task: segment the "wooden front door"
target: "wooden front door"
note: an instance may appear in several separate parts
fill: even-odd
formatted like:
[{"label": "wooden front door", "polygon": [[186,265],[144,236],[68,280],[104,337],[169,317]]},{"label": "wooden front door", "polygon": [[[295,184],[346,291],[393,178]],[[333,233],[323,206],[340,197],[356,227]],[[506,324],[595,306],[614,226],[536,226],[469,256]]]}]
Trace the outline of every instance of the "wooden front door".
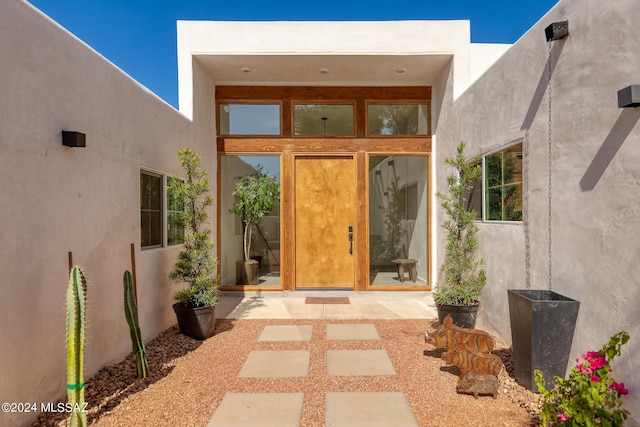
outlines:
[{"label": "wooden front door", "polygon": [[356,232],[355,227],[355,169],[353,156],[336,156],[308,157],[295,157],[295,282],[296,288],[353,288],[355,281],[355,269],[354,256]]}]

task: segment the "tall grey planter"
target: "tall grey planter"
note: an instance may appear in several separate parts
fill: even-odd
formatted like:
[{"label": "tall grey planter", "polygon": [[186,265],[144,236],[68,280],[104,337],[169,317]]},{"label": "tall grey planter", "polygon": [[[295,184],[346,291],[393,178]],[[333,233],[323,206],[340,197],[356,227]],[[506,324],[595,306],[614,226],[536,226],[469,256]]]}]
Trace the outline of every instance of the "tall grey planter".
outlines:
[{"label": "tall grey planter", "polygon": [[550,291],[544,290],[508,290],[508,295],[512,340],[512,344],[516,381],[532,391],[538,392],[534,379],[534,370],[538,369],[542,371],[548,387],[553,386],[553,376],[565,377],[580,302]]}]

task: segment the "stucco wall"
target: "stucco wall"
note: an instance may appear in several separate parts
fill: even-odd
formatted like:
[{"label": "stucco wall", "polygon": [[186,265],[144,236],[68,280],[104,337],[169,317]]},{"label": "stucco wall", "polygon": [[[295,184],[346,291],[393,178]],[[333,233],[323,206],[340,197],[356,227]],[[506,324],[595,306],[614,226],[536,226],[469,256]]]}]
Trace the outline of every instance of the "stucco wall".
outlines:
[{"label": "stucco wall", "polygon": [[[552,74],[552,194],[553,216],[552,249],[552,290],[582,302],[570,358],[574,360],[587,350],[598,350],[616,331],[627,330],[632,337],[613,366],[615,379],[626,383],[630,393],[624,404],[635,416],[629,425],[640,425],[640,374],[637,370],[637,354],[640,349],[640,324],[637,319],[637,303],[640,299],[637,276],[640,248],[637,237],[640,226],[640,109],[618,109],[616,91],[638,82],[640,35],[636,28],[640,13],[636,0],[622,0],[614,2],[562,0],[454,102],[450,91],[446,95],[438,123],[437,160],[452,155],[458,141],[468,141],[468,154],[485,153],[512,142],[523,140],[528,173],[525,184],[529,200],[525,213],[529,222],[531,289],[546,289],[548,285],[547,166],[549,102],[547,88],[550,55]],[[511,342],[506,289],[526,287],[525,232],[523,224],[498,224],[480,223],[482,253],[487,263],[487,280],[479,322],[506,343]],[[569,19],[570,35],[564,40],[551,43],[551,53],[543,30],[551,22]],[[444,190],[446,168],[440,167],[437,172],[437,189]],[[439,237],[438,253],[442,254],[442,237]],[[438,207],[438,221],[442,222],[442,210]]]},{"label": "stucco wall", "polygon": [[[201,100],[214,92],[194,66],[194,80],[201,88],[196,97],[196,119],[206,118],[206,123],[197,130],[191,122],[58,25],[22,0],[0,1],[0,146],[0,196],[2,200],[0,262],[2,274],[0,322],[0,342],[4,343],[0,357],[0,402],[51,402],[66,395],[65,296],[68,277],[67,252],[72,250],[74,262],[85,267],[88,280],[88,323],[85,360],[86,379],[104,365],[121,360],[132,348],[123,310],[122,276],[125,269],[131,269],[129,244],[135,242],[137,270],[140,324],[145,341],[175,322],[171,296],[176,287],[167,283],[167,274],[179,247],[140,251],[139,172],[142,167],[168,174],[181,173],[176,153],[182,146],[191,146],[203,155],[203,166],[213,167],[211,109]],[[86,148],[68,148],[61,145],[62,129],[86,133]],[[33,419],[35,414],[4,414],[0,415],[0,425],[21,425]]]}]

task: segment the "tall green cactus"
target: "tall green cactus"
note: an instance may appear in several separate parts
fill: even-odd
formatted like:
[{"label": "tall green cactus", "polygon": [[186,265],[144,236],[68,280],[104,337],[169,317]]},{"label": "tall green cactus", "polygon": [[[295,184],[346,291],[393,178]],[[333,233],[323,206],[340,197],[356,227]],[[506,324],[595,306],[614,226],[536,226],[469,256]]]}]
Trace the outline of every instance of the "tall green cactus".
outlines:
[{"label": "tall green cactus", "polygon": [[138,321],[138,314],[137,307],[134,295],[132,276],[129,271],[125,271],[123,279],[124,289],[124,307],[126,319],[130,329],[130,334],[132,342],[132,347],[136,360],[137,378],[147,378],[149,373],[147,360],[145,353],[146,350],[143,343]]},{"label": "tall green cactus", "polygon": [[70,423],[71,427],[79,426],[83,427],[87,425],[87,418],[84,410],[84,351],[86,308],[86,280],[83,268],[76,266],[71,269],[67,292],[66,342],[67,346],[67,391],[69,403],[74,410],[71,414]]}]

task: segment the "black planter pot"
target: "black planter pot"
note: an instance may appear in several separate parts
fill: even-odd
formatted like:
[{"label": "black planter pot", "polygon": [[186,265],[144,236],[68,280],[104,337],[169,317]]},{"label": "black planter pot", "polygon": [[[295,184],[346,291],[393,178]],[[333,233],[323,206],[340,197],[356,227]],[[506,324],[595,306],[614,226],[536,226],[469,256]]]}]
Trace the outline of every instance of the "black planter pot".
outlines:
[{"label": "black planter pot", "polygon": [[508,296],[511,327],[513,355],[517,382],[532,391],[537,392],[537,387],[534,380],[534,369],[542,370],[548,388],[553,387],[553,376],[565,377],[580,302],[550,291],[544,290],[508,290]]},{"label": "black planter pot", "polygon": [[444,319],[447,315],[451,315],[454,325],[465,328],[473,329],[475,326],[478,308],[479,308],[479,304],[469,305],[456,305],[436,304],[439,319],[439,323],[442,324]]},{"label": "black planter pot", "polygon": [[195,308],[187,307],[180,303],[175,303],[173,308],[176,315],[180,332],[187,336],[197,340],[203,340],[213,336],[215,327],[215,307],[205,307]]}]

